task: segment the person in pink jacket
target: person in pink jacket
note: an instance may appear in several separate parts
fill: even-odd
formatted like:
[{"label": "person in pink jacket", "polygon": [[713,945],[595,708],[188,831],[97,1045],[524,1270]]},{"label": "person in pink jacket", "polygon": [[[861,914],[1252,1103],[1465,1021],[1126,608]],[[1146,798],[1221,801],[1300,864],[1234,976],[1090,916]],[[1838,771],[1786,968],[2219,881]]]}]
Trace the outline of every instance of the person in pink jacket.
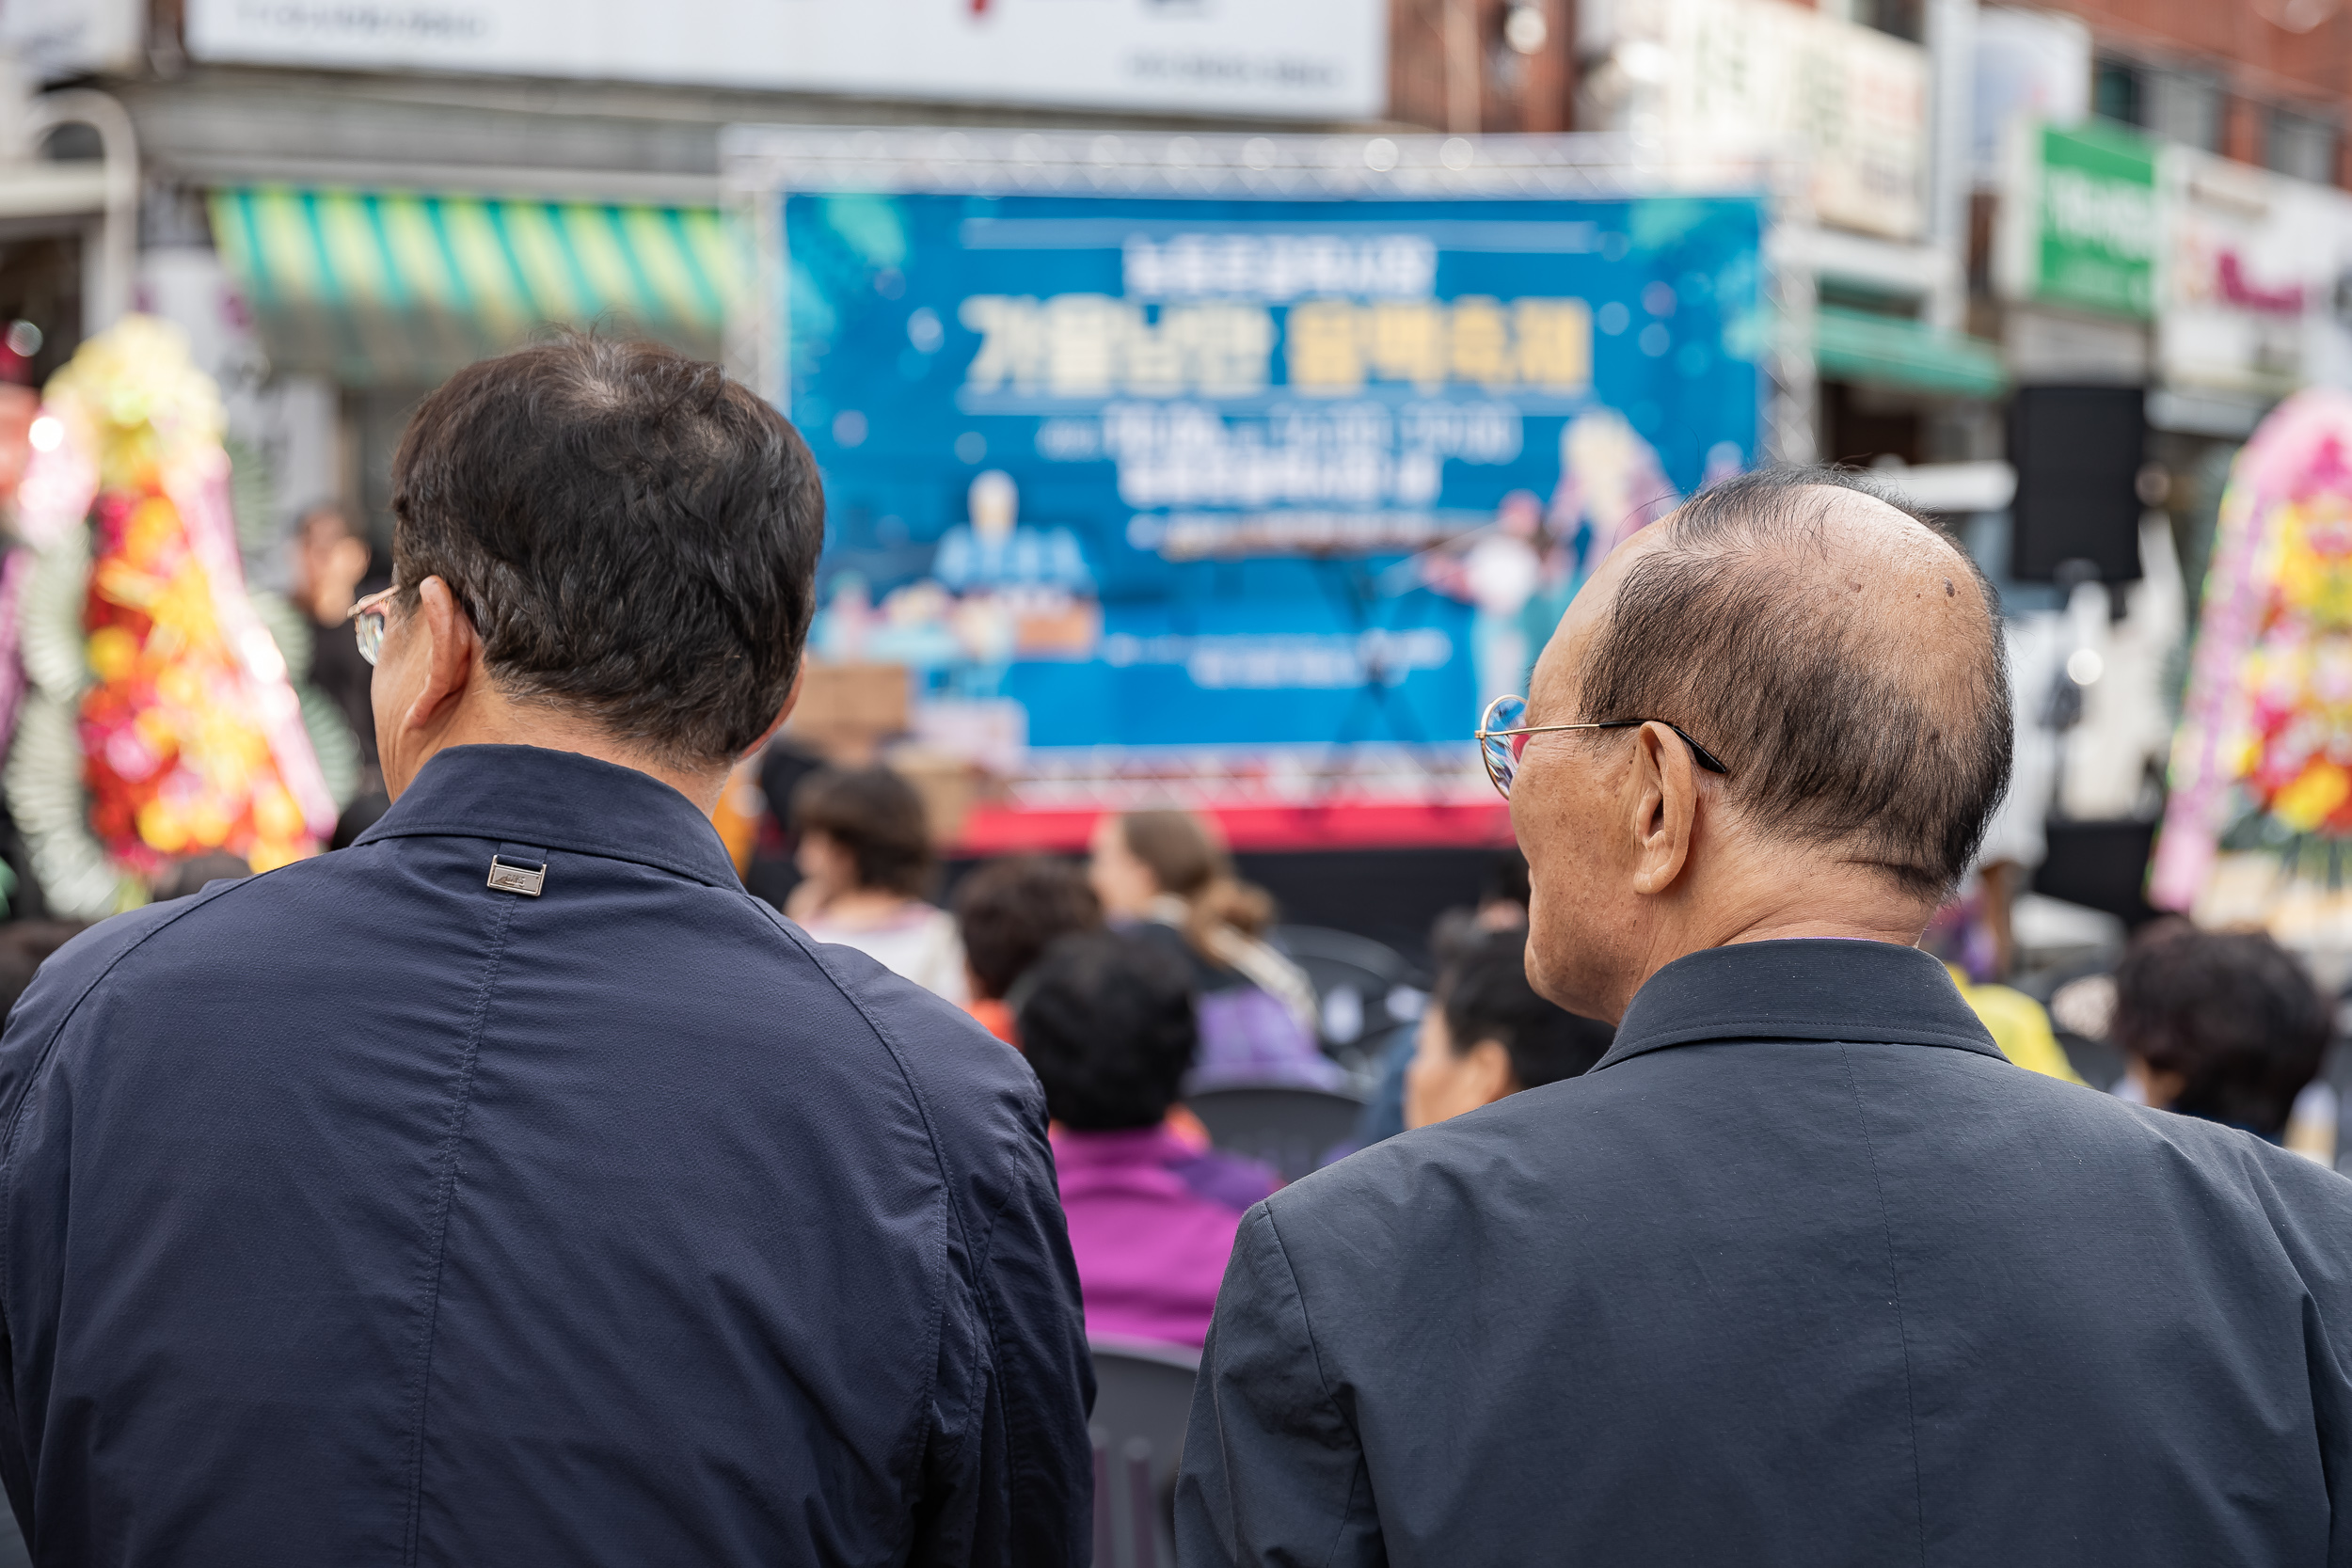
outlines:
[{"label": "person in pink jacket", "polygon": [[1274,1173],[1259,1164],[1208,1148],[1169,1122],[1178,1089],[1199,1049],[1199,1034],[1187,969],[1172,953],[1136,935],[1096,930],[1059,938],[1014,989],[1019,1037],[1045,1092],[1062,1203],[1079,1275],[1088,1334],[1200,1346],[1243,1213],[1278,1185]]}]

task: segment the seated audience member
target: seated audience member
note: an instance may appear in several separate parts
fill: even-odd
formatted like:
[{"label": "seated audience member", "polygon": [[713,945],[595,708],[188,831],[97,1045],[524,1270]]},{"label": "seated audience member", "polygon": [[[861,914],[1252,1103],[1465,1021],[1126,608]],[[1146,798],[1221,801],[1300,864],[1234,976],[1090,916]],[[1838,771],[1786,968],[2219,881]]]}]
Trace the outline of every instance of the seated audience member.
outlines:
[{"label": "seated audience member", "polygon": [[2009,986],[1973,981],[1962,968],[1947,963],[1960,995],[1983,1024],[2004,1055],[2016,1066],[2067,1082],[2084,1084],[2056,1036],[2047,1008],[2029,995]]},{"label": "seated audience member", "polygon": [[220,851],[184,857],[167,863],[150,880],[153,901],[161,902],[194,895],[215,881],[242,879],[254,874],[251,865],[244,857]]},{"label": "seated audience member", "polygon": [[1449,908],[1438,917],[1430,938],[1432,955],[1438,968],[1442,970],[1454,953],[1472,944],[1490,932],[1525,929],[1528,924],[1529,883],[1525,856],[1515,848],[1495,853],[1482,880],[1477,905]]},{"label": "seated audience member", "polygon": [[[1483,882],[1477,906],[1457,906],[1444,911],[1434,923],[1428,943],[1432,964],[1441,977],[1452,970],[1461,957],[1497,933],[1517,933],[1523,941],[1528,924],[1528,870],[1524,856],[1516,848],[1494,855]],[[1382,1048],[1380,1072],[1359,1120],[1355,1145],[1359,1149],[1406,1131],[1404,1100],[1407,1074],[1420,1048],[1420,1029],[1398,1029]]]},{"label": "seated audience member", "polygon": [[795,857],[803,879],[788,897],[784,911],[818,942],[855,947],[899,974],[959,1005],[965,999],[964,958],[952,916],[922,899],[934,871],[934,856],[921,799],[909,783],[884,767],[826,770],[802,781],[792,796],[792,823],[801,839]]},{"label": "seated audience member", "polygon": [[[1937,911],[1918,945],[1943,961],[1959,993],[2011,1064],[2064,1082],[2084,1084],[2054,1031],[2048,1010],[2033,997],[1997,981],[2009,969],[2010,948],[2008,883],[2019,867],[2011,859],[1973,871],[1961,896],[1947,900]],[[2013,813],[2008,801],[1996,815],[1994,835],[2000,835]]]},{"label": "seated audience member", "polygon": [[1405,1121],[1407,1128],[1426,1127],[1528,1089],[1585,1073],[1607,1053],[1614,1034],[1609,1025],[1569,1013],[1535,993],[1524,972],[1525,933],[1498,932],[1466,952],[1443,977],[1419,1029],[1417,1053],[1406,1076]]},{"label": "seated audience member", "polygon": [[1318,1049],[1318,1008],[1312,987],[1299,968],[1260,938],[1274,918],[1270,897],[1236,879],[1228,853],[1198,817],[1181,811],[1152,811],[1102,818],[1093,835],[1089,878],[1107,915],[1160,941],[1187,959],[1199,997],[1200,1060],[1187,1089],[1275,1083],[1329,1088],[1343,1083],[1345,1073]]},{"label": "seated audience member", "polygon": [[2108,1037],[2129,1058],[2131,1080],[2147,1104],[2246,1130],[2274,1144],[2281,1142],[2296,1098],[2318,1071],[2329,1034],[2329,1009],[2301,964],[2265,932],[2207,932],[2175,920],[2146,930],[2131,945],[2116,974],[2116,1001]]},{"label": "seated audience member", "polygon": [[1056,938],[1102,927],[1101,906],[1084,873],[1067,862],[1038,855],[997,860],[973,870],[955,891],[955,913],[965,960],[966,1009],[998,1038],[1016,1045],[1012,1010],[1006,1000],[1020,978]]},{"label": "seated audience member", "polygon": [[1025,976],[1018,1026],[1023,1047],[1044,1089],[1062,1203],[1078,1271],[1089,1333],[1202,1345],[1242,1213],[1277,1185],[1272,1172],[1252,1162],[1200,1148],[1164,1124],[1200,1044],[1189,973],[1178,955],[1132,932],[1093,931],[1065,936],[1053,943]]}]

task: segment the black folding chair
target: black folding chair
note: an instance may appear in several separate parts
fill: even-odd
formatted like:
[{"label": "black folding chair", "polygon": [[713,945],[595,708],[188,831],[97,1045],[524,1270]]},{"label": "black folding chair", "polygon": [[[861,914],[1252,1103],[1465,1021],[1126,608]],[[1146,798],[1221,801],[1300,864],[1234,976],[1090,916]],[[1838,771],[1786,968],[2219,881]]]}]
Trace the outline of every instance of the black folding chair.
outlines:
[{"label": "black folding chair", "polygon": [[1095,1486],[1094,1517],[1096,1568],[1175,1568],[1172,1526],[1173,1490],[1191,1405],[1199,1354],[1190,1348],[1113,1337],[1094,1337],[1089,1340],[1097,1384],[1091,1428]]},{"label": "black folding chair", "polygon": [[1305,1176],[1352,1148],[1363,1108],[1361,1100],[1349,1094],[1300,1086],[1266,1085],[1219,1088],[1188,1096],[1184,1103],[1200,1118],[1216,1148],[1260,1161],[1274,1167],[1287,1182]]},{"label": "black folding chair", "polygon": [[1402,956],[1378,942],[1348,932],[1317,927],[1281,926],[1271,930],[1268,940],[1304,971],[1316,992],[1320,1012],[1320,1035],[1327,1053],[1354,1069],[1363,1067],[1363,1042],[1415,1016],[1425,987],[1422,978]]}]

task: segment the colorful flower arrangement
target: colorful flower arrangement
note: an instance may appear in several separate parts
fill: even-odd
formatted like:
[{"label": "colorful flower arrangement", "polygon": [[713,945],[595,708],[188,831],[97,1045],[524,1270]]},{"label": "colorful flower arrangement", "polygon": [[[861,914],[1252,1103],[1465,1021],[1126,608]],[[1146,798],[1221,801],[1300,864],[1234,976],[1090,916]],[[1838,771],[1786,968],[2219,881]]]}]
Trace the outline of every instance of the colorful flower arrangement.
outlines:
[{"label": "colorful flower arrangement", "polygon": [[101,494],[95,511],[97,550],[86,616],[86,658],[96,682],[83,694],[79,721],[92,830],[119,863],[152,876],[172,857],[226,850],[263,871],[315,851],[318,845],[274,757],[262,708],[274,700],[294,703],[273,644],[256,671],[246,654],[227,644],[215,606],[215,588],[171,498],[151,483]]},{"label": "colorful flower arrangement", "polygon": [[2171,795],[2151,879],[2151,900],[2168,908],[2200,907],[2225,850],[2259,861],[2239,878],[2227,918],[2261,918],[2265,910],[2234,905],[2274,899],[2275,886],[2295,879],[2331,890],[2352,870],[2352,395],[2318,389],[2297,394],[2271,417],[2238,456],[2222,503],[2184,717],[2174,748]]},{"label": "colorful flower arrangement", "polygon": [[[7,768],[9,796],[53,907],[86,917],[143,901],[147,884],[177,859],[227,851],[262,872],[317,851],[336,816],[279,646],[248,601],[229,499],[221,402],[175,327],[133,316],[85,344],[45,391],[46,450],[55,472],[83,476],[81,505],[47,500],[47,523],[20,508],[20,525],[41,552],[30,574],[24,659],[31,689]],[[40,490],[40,456],[25,486]],[[70,625],[80,634],[70,647],[59,634]]]}]

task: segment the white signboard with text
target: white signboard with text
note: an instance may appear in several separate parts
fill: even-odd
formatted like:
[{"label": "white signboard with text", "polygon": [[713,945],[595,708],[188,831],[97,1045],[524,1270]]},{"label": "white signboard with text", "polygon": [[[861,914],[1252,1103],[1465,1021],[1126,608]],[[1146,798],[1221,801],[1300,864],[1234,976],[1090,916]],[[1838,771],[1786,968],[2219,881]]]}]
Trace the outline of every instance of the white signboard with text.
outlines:
[{"label": "white signboard with text", "polygon": [[1645,65],[1664,79],[1663,134],[1677,147],[1789,145],[1804,148],[1811,167],[1814,214],[1822,223],[1900,240],[1916,239],[1924,224],[1928,76],[1927,52],[1915,44],[1781,0],[1670,0],[1631,9],[1626,35],[1656,49]]},{"label": "white signboard with text", "polygon": [[186,48],[199,60],[376,71],[418,70],[673,83],[902,98],[1340,119],[1377,117],[1386,106],[1387,7],[1378,0],[186,0]]},{"label": "white signboard with text", "polygon": [[54,81],[92,72],[107,72],[134,69],[139,58],[148,8],[138,0],[0,0],[0,53],[21,61],[35,81]]},{"label": "white signboard with text", "polygon": [[2167,223],[2159,267],[2157,355],[2166,384],[2275,398],[2316,379],[2335,380],[2329,367],[2341,236],[2352,203],[2341,193],[2189,149],[2168,145],[2157,161]]}]

